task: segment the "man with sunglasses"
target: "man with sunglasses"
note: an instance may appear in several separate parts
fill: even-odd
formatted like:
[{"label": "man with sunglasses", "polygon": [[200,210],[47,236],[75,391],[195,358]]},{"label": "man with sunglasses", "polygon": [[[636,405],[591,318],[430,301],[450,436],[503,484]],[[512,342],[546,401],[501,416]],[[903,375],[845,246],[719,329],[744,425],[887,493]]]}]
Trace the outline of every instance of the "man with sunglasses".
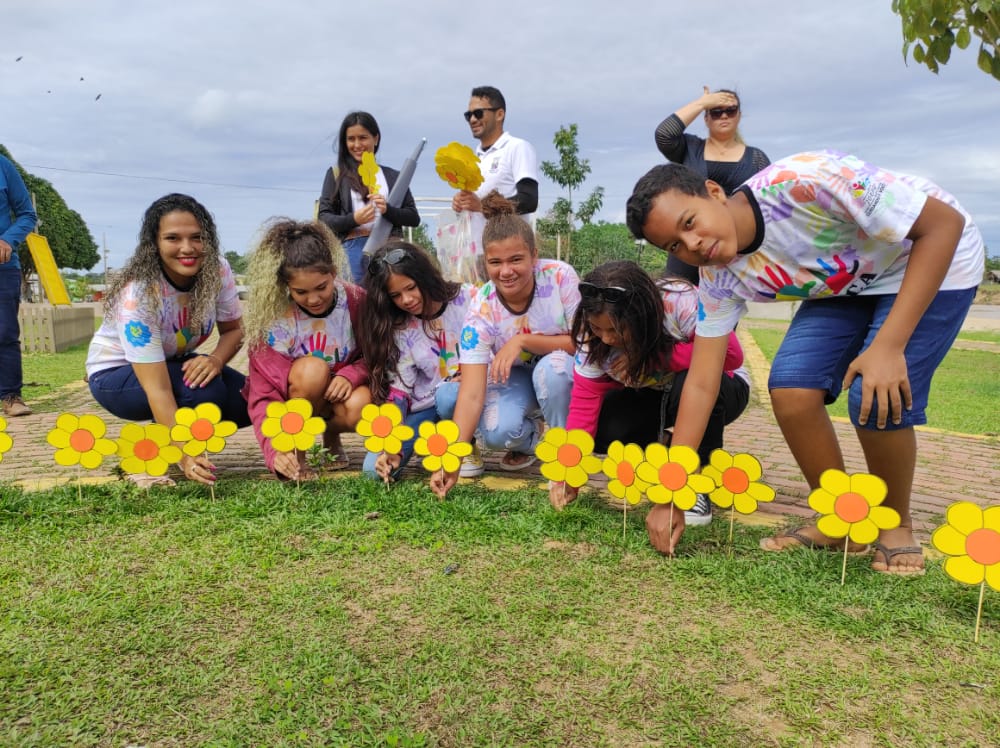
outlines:
[{"label": "man with sunglasses", "polygon": [[468,110],[463,114],[473,135],[480,143],[476,150],[484,182],[477,191],[459,191],[453,199],[452,207],[456,212],[469,211],[473,214],[473,230],[479,246],[484,223],[481,199],[493,190],[516,203],[518,213],[530,224],[538,203],[538,161],[535,149],[531,144],[504,131],[506,103],[502,93],[493,86],[482,86],[472,89]]}]

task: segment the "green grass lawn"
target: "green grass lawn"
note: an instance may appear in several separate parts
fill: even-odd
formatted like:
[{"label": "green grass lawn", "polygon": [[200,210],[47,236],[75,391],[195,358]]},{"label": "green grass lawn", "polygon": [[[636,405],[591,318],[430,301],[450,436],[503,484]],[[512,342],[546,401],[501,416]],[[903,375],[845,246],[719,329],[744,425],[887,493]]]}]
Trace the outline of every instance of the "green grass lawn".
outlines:
[{"label": "green grass lawn", "polygon": [[[67,384],[82,381],[85,374],[85,364],[89,345],[89,341],[71,347],[57,354],[43,353],[27,353],[22,356],[24,386],[22,392],[24,399],[34,408],[41,410],[47,409],[47,404],[35,402],[40,398],[45,398]],[[100,327],[101,319],[95,317],[95,331]],[[52,407],[58,408],[58,403],[53,403]]]},{"label": "green grass lawn", "polygon": [[271,482],[220,481],[214,503],[199,485],[144,492],[122,483],[85,487],[82,503],[74,486],[34,494],[0,486],[0,743],[6,745],[418,746],[993,745],[1000,743],[1000,612],[997,594],[988,590],[980,645],[972,644],[978,590],[953,583],[933,561],[925,578],[901,579],[873,574],[866,558],[849,558],[846,587],[839,586],[841,555],[827,552],[762,553],[756,545],[764,530],[737,525],[733,555],[726,554],[726,521],[688,531],[678,559],[661,558],[648,547],[640,511],[632,511],[624,540],[620,513],[589,494],[557,515],[540,488],[514,492],[462,485],[441,503],[417,480],[386,488],[357,477],[295,487]]},{"label": "green grass lawn", "polygon": [[[997,435],[1000,417],[1000,353],[992,351],[953,350],[948,353],[935,375],[932,383],[927,412],[929,426],[946,430],[972,434]],[[784,335],[784,330],[756,325],[751,322],[747,326],[758,346],[769,361],[773,359]],[[848,418],[846,397],[842,396],[828,408],[831,415]],[[977,333],[971,340],[988,340]]]}]

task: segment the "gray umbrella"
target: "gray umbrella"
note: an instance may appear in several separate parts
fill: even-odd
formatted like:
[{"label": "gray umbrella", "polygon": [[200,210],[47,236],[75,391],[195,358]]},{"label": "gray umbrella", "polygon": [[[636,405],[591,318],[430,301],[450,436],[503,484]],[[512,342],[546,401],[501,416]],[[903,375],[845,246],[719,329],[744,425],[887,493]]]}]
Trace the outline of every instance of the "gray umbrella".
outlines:
[{"label": "gray umbrella", "polygon": [[[416,163],[426,143],[426,138],[422,138],[420,142],[410,157],[404,161],[396,181],[386,200],[388,206],[400,207],[416,169]],[[379,214],[375,221],[370,234],[363,248],[364,254],[371,255],[386,242],[392,229],[392,224],[383,214]]]}]

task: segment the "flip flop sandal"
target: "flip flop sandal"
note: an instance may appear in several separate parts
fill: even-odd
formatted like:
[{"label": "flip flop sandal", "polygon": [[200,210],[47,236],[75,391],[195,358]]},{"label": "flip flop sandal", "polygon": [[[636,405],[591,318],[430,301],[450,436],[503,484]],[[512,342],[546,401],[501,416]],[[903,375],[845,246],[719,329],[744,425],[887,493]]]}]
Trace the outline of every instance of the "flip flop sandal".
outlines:
[{"label": "flip flop sandal", "polygon": [[[780,552],[802,547],[809,550],[818,550],[830,552],[843,553],[844,549],[843,543],[839,540],[829,544],[817,543],[802,532],[803,528],[794,528],[772,537],[761,539],[759,544],[761,549],[767,552]],[[848,547],[847,554],[852,556],[867,555],[871,549],[870,545],[861,545],[853,542]],[[787,537],[796,541],[796,545],[787,545],[781,548],[770,548],[765,546],[767,542]]]},{"label": "flip flop sandal", "polygon": [[885,558],[886,569],[872,569],[878,573],[886,574],[896,576],[921,576],[925,574],[925,568],[900,570],[893,571],[892,567],[892,559],[898,555],[903,555],[910,554],[923,556],[923,549],[919,546],[904,546],[893,548],[888,547],[880,542],[873,543],[876,552],[881,552]]},{"label": "flip flop sandal", "polygon": [[498,464],[499,469],[510,472],[518,471],[528,467],[536,462],[537,458],[534,454],[519,452],[511,450],[507,452]]}]

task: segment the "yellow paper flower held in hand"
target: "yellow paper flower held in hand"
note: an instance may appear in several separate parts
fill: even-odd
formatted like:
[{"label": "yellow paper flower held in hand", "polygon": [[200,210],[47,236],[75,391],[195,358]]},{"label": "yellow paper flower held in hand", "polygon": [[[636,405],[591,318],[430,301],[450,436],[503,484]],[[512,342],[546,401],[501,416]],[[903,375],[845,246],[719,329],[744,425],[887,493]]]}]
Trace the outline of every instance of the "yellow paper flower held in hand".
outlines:
[{"label": "yellow paper flower held in hand", "polygon": [[169,465],[179,462],[182,457],[181,450],[171,443],[170,431],[165,425],[156,423],[143,426],[133,423],[123,425],[118,442],[118,455],[122,457],[121,466],[127,473],[146,473],[152,476],[164,475]]},{"label": "yellow paper flower held in hand", "polygon": [[48,433],[47,442],[57,450],[54,456],[55,462],[60,465],[69,466],[78,464],[85,469],[96,469],[102,462],[104,457],[115,454],[118,448],[114,441],[105,438],[106,424],[99,417],[88,414],[79,417],[69,413],[63,413],[58,417],[55,428]]},{"label": "yellow paper flower held in hand", "polygon": [[944,570],[950,577],[964,584],[975,585],[985,581],[993,590],[1000,591],[1000,506],[993,506],[983,510],[971,502],[957,502],[949,507],[946,513],[946,524],[936,529],[930,540],[936,549],[951,557],[944,561]]},{"label": "yellow paper flower held in hand", "polygon": [[373,153],[369,151],[365,151],[362,156],[358,171],[363,184],[368,187],[371,194],[378,194],[380,187],[377,178],[379,168]]},{"label": "yellow paper flower held in hand", "polygon": [[667,447],[657,442],[647,446],[645,450],[645,460],[638,468],[638,477],[650,485],[646,492],[648,499],[655,503],[672,503],[685,512],[693,507],[699,493],[708,494],[716,487],[711,478],[697,473],[700,466],[700,460],[695,450],[685,446]]},{"label": "yellow paper flower held in hand", "polygon": [[285,402],[275,401],[268,404],[265,418],[261,426],[261,431],[264,436],[269,438],[274,449],[279,452],[306,451],[315,443],[315,437],[326,430],[326,422],[321,417],[312,417],[312,405],[308,400],[301,398],[293,398]]},{"label": "yellow paper flower held in hand", "polygon": [[757,510],[759,502],[771,502],[776,496],[773,488],[759,482],[763,473],[760,462],[754,457],[745,453],[739,453],[734,456],[721,449],[715,449],[710,456],[710,464],[704,467],[702,474],[710,477],[717,486],[710,494],[711,501],[722,508],[732,508],[743,514],[751,514]]},{"label": "yellow paper flower held in hand", "polygon": [[880,530],[896,528],[900,523],[900,516],[895,510],[881,505],[887,494],[886,484],[880,477],[860,472],[852,475],[836,469],[829,469],[820,476],[820,487],[811,492],[808,501],[810,507],[823,516],[817,521],[817,528],[828,537],[837,538],[848,536],[854,542],[867,544],[876,540]]},{"label": "yellow paper flower held in hand", "polygon": [[2,461],[4,453],[10,450],[13,444],[12,438],[6,433],[7,423],[6,419],[0,416],[0,461]]},{"label": "yellow paper flower held in hand", "polygon": [[637,472],[638,467],[645,459],[643,450],[639,445],[630,443],[626,445],[616,440],[609,445],[607,456],[603,461],[602,468],[605,475],[610,479],[607,484],[609,492],[617,498],[622,499],[633,505],[638,504],[650,484],[639,479]]},{"label": "yellow paper flower held in hand", "polygon": [[590,476],[601,471],[601,461],[592,454],[594,446],[593,438],[584,430],[578,429],[568,431],[560,427],[549,428],[540,444],[536,445],[535,454],[543,463],[540,470],[543,476],[553,481],[564,482],[575,488],[581,487],[588,481]]},{"label": "yellow paper flower held in hand", "polygon": [[463,190],[474,191],[479,188],[483,181],[479,166],[479,159],[471,148],[458,142],[452,142],[447,145],[439,148],[435,154],[435,162],[437,174],[453,188]]},{"label": "yellow paper flower held in hand", "polygon": [[441,469],[452,474],[460,469],[462,458],[470,454],[472,450],[471,444],[459,441],[459,426],[452,420],[443,420],[436,423],[425,421],[420,424],[419,435],[414,444],[414,451],[423,457],[422,466],[431,473]]},{"label": "yellow paper flower held in hand", "polygon": [[175,415],[175,424],[171,430],[171,436],[174,441],[183,443],[182,451],[189,456],[195,457],[205,452],[218,453],[225,447],[225,439],[236,432],[237,427],[234,422],[221,420],[222,414],[220,408],[213,403],[202,403],[192,409],[187,407],[178,409]]},{"label": "yellow paper flower held in hand", "polygon": [[395,455],[400,453],[402,449],[402,442],[413,438],[414,434],[412,427],[402,424],[402,413],[397,405],[390,403],[380,405],[370,403],[362,409],[361,418],[356,427],[356,431],[360,436],[365,437],[364,446],[370,452],[384,452]]}]

